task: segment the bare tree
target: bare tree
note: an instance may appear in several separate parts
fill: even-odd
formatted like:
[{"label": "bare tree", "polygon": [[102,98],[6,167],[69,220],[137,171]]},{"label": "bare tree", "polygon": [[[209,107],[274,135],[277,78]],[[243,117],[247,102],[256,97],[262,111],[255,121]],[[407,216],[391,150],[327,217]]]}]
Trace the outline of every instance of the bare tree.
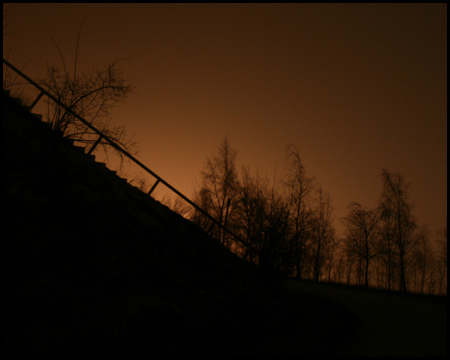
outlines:
[{"label": "bare tree", "polygon": [[291,272],[290,259],[292,257],[290,220],[290,205],[288,199],[277,185],[275,181],[271,183],[266,179],[257,174],[252,177],[248,168],[244,168],[241,185],[239,189],[239,218],[240,232],[245,239],[248,245],[243,252],[243,257],[258,266],[263,272],[268,273],[287,274]]},{"label": "bare tree", "polygon": [[364,266],[364,286],[369,287],[369,269],[370,261],[379,254],[379,249],[377,227],[380,218],[379,213],[375,210],[369,210],[356,202],[354,202],[349,205],[349,214],[344,219],[347,229],[347,236],[346,240],[348,251],[352,252]]},{"label": "bare tree", "polygon": [[[48,65],[46,76],[37,82],[71,111],[82,117],[89,123],[101,131],[108,137],[128,152],[134,155],[137,151],[136,143],[127,134],[124,126],[113,127],[110,123],[110,110],[119,103],[124,101],[132,91],[132,86],[123,78],[123,73],[118,67],[118,61],[99,67],[94,67],[90,70],[79,73],[77,68],[79,43],[83,21],[80,26],[77,39],[73,70],[69,71],[63,55],[55,41],[52,39],[60,55],[62,62],[62,67]],[[61,131],[64,136],[85,144],[90,144],[96,141],[98,137],[90,128],[80,122],[68,111],[47,98],[47,109],[46,120],[52,128]],[[110,144],[102,138],[100,145],[106,147]],[[122,159],[122,153],[116,152]]]},{"label": "bare tree", "polygon": [[423,226],[416,232],[417,240],[417,246],[414,248],[412,260],[414,282],[413,284],[415,292],[425,293],[426,285],[431,290],[432,279],[435,265],[434,255],[429,243],[429,230],[427,226]]},{"label": "bare tree", "polygon": [[443,239],[439,241],[441,257],[444,264],[447,269],[448,248],[447,231],[447,217],[445,221],[445,226],[439,231],[439,235],[441,235]]},{"label": "bare tree", "polygon": [[333,278],[330,280],[337,283],[343,283],[343,277],[345,274],[345,270],[347,261],[345,248],[344,245],[345,244],[344,239],[336,237],[334,246],[333,251]]},{"label": "bare tree", "polygon": [[393,174],[385,170],[382,171],[383,187],[383,191],[380,204],[382,217],[385,221],[384,225],[389,227],[388,231],[393,240],[399,265],[399,286],[402,291],[407,291],[407,285],[406,272],[408,264],[407,257],[415,247],[416,239],[414,235],[414,231],[417,226],[414,218],[412,214],[412,206],[409,200],[409,189],[410,185],[406,183],[404,177],[398,173]]},{"label": "bare tree", "polygon": [[267,199],[265,195],[266,191],[266,185],[264,180],[257,174],[252,178],[249,168],[242,168],[242,180],[239,187],[239,211],[238,224],[241,236],[244,238],[249,246],[242,249],[243,257],[254,264],[258,264],[258,248],[263,236],[265,221],[265,212]]},{"label": "bare tree", "polygon": [[335,260],[339,261],[340,259],[335,255],[339,247],[339,240],[334,234],[334,229],[332,234],[329,238],[328,244],[326,248],[325,257],[325,268],[327,275],[327,282],[335,281],[336,275],[336,268],[338,264],[335,264]]},{"label": "bare tree", "polygon": [[312,230],[313,278],[316,282],[320,280],[325,262],[328,246],[334,237],[335,233],[332,223],[332,212],[331,199],[329,194],[323,192],[322,188],[320,186],[317,192],[317,205],[314,214],[314,224]]},{"label": "bare tree", "polygon": [[395,220],[393,211],[390,209],[385,207],[381,204],[379,207],[380,214],[382,222],[382,226],[380,228],[380,255],[379,259],[381,264],[384,268],[386,286],[385,286],[388,290],[392,290],[392,286],[394,281],[396,262],[397,263],[394,240],[396,232]]},{"label": "bare tree", "polygon": [[448,251],[447,228],[447,217],[445,220],[445,226],[437,233],[441,237],[438,241],[438,253],[437,270],[436,268],[438,279],[438,294],[447,294],[447,281],[448,269],[447,265]]},{"label": "bare tree", "polygon": [[[231,147],[227,137],[219,146],[217,155],[207,159],[207,162],[202,172],[202,186],[195,196],[196,199],[200,200],[199,205],[205,210],[221,224],[224,225],[226,221],[233,217],[233,212],[236,207],[237,195],[239,186],[238,177],[236,169],[236,162],[237,152]],[[213,235],[223,243],[227,245],[228,239],[226,232],[219,227],[216,227]],[[205,222],[209,224],[200,213],[194,212],[193,219],[199,222]]]},{"label": "bare tree", "polygon": [[[208,189],[202,186],[197,190],[194,193],[193,201],[202,209],[208,213],[208,214],[212,214],[213,210],[213,206],[212,199],[208,190]],[[203,229],[210,235],[213,235],[212,232],[214,225],[214,223],[200,212],[195,209],[191,213],[190,220],[201,227]]]},{"label": "bare tree", "polygon": [[290,238],[290,212],[288,199],[283,194],[277,187],[274,180],[266,193],[267,203],[265,218],[265,223],[263,235],[263,240],[259,258],[260,262],[260,268],[271,273],[286,274],[290,271],[290,259],[292,252]]},{"label": "bare tree", "polygon": [[293,246],[293,254],[295,261],[295,270],[297,279],[302,279],[302,271],[305,260],[307,242],[311,235],[313,220],[311,205],[311,196],[315,186],[315,179],[307,174],[298,149],[295,145],[291,144],[286,148],[287,158],[287,178],[285,182],[289,190],[289,196],[291,208],[291,219],[293,230],[292,238]]}]

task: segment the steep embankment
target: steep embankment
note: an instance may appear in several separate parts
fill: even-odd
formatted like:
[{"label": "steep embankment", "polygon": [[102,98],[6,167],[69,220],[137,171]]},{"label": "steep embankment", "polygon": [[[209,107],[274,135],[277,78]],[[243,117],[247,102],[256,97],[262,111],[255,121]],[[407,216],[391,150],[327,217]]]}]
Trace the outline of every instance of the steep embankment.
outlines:
[{"label": "steep embankment", "polygon": [[[3,95],[3,250],[4,282],[3,295],[4,351],[9,355],[71,355],[76,356],[97,355],[282,355],[289,352],[319,355],[336,349],[328,325],[330,311],[323,304],[311,303],[307,308],[297,304],[299,310],[291,311],[264,287],[254,270],[210,238],[199,228],[130,185],[46,126],[9,98]],[[327,341],[329,334],[331,347],[317,346],[320,341]]]}]

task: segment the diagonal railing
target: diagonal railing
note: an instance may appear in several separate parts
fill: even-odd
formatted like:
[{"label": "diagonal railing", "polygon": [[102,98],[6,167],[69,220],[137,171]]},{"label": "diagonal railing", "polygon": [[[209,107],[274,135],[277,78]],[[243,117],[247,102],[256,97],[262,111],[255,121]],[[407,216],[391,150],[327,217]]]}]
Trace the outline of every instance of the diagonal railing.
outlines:
[{"label": "diagonal railing", "polygon": [[41,98],[45,95],[68,113],[74,117],[98,135],[98,138],[89,150],[87,154],[91,154],[97,145],[103,140],[107,142],[111,146],[156,179],[156,180],[148,193],[149,196],[159,184],[163,184],[170,190],[214,223],[232,236],[243,245],[248,246],[246,242],[213,217],[187,197],[133,156],[94,126],[82,117],[77,114],[34,81],[14,66],[9,62],[3,58],[3,63],[20,76],[40,91],[39,94],[28,109],[31,111]]}]

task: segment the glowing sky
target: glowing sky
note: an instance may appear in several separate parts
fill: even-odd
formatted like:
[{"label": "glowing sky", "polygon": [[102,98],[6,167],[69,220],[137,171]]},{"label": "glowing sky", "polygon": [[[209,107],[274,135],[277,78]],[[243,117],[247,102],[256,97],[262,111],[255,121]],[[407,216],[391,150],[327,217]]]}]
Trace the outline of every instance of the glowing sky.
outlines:
[{"label": "glowing sky", "polygon": [[32,78],[44,76],[47,63],[60,64],[59,56],[49,36],[58,43],[68,63],[72,64],[79,25],[86,14],[79,52],[79,69],[125,59],[120,66],[137,91],[113,113],[114,122],[125,125],[139,143],[139,159],[189,197],[207,157],[212,155],[226,135],[238,153],[239,164],[261,169],[270,177],[283,171],[284,149],[291,142],[298,146],[308,173],[315,175],[325,191],[330,193],[337,218],[345,216],[349,202],[357,201],[368,207],[375,206],[381,192],[381,168],[401,172],[413,186],[411,193],[419,223],[429,223],[433,234],[445,225],[447,206],[447,4],[251,4],[208,5],[102,4],[6,4],[9,36],[4,37],[4,49],[8,49],[8,59]]}]

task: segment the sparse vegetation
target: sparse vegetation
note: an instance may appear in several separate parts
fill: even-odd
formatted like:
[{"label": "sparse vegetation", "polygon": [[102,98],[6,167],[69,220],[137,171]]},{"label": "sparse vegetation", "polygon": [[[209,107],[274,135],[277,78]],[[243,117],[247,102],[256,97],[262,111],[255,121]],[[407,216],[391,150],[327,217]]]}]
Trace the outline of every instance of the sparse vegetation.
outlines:
[{"label": "sparse vegetation", "polygon": [[[113,108],[123,101],[133,92],[133,88],[118,66],[120,59],[109,64],[98,67],[94,66],[89,70],[80,73],[78,66],[78,56],[83,20],[80,25],[77,38],[72,70],[68,65],[64,56],[55,40],[51,38],[60,56],[62,66],[47,64],[47,73],[36,82],[57,99],[59,103],[83,118],[90,124],[95,127],[130,154],[134,155],[138,152],[137,144],[127,132],[124,125],[115,126],[111,124],[110,113]],[[98,139],[98,135],[78,120],[68,111],[52,100],[45,97],[47,109],[44,119],[53,129],[61,131],[64,136],[84,145],[93,145]],[[30,104],[34,99],[24,98],[23,91],[24,83],[17,74],[12,74],[11,70],[4,65],[3,82],[3,90],[13,91],[14,96],[22,98],[23,104]],[[122,163],[124,159],[123,153],[110,146],[109,142],[102,138],[99,144],[106,153],[111,150],[119,157]],[[9,24],[3,26],[3,36],[7,35],[5,31]]]},{"label": "sparse vegetation", "polygon": [[[80,39],[83,21],[79,29],[76,46],[73,71],[69,71],[64,57],[59,47],[53,39],[52,40],[61,58],[62,68],[52,65],[48,65],[47,74],[38,82],[43,87],[63,104],[72,111],[82,117],[121,147],[131,154],[135,154],[137,150],[136,142],[128,135],[124,126],[110,126],[110,112],[113,107],[127,98],[133,90],[132,86],[125,80],[122,72],[118,67],[119,60],[111,64],[93,68],[80,74],[77,68]],[[66,137],[73,139],[84,144],[92,144],[97,140],[98,135],[81,123],[70,113],[51,100],[47,99],[47,108],[46,121],[55,129],[63,132]],[[109,147],[108,141],[102,140],[99,144],[104,147]],[[112,148],[119,157],[123,160],[123,154]]]},{"label": "sparse vegetation", "polygon": [[[316,179],[308,174],[303,165],[299,150],[293,144],[287,147],[286,172],[278,179],[271,181],[245,167],[238,174],[236,160],[237,154],[226,138],[220,145],[217,154],[208,160],[201,174],[201,185],[194,197],[198,203],[221,223],[225,224],[245,242],[241,243],[212,226],[211,221],[198,212],[191,213],[191,219],[208,231],[233,251],[265,272],[304,279],[362,285],[384,289],[409,291],[430,294],[446,294],[446,259],[445,250],[438,253],[433,249],[426,226],[418,227],[409,196],[409,185],[401,174],[382,170],[383,188],[378,207],[369,210],[356,201],[349,204],[349,215],[341,219],[347,230],[343,239],[337,238],[333,224],[335,220],[330,195],[323,190]],[[446,231],[443,231],[445,241],[441,241],[441,248],[446,249]]]}]

